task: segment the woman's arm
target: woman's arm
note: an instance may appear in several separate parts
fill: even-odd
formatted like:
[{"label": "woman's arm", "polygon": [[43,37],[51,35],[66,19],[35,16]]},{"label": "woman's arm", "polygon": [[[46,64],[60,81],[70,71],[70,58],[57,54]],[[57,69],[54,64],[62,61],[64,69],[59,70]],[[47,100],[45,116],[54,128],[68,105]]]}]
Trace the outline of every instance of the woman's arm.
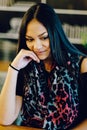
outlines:
[{"label": "woman's arm", "polygon": [[87,120],[85,120],[75,128],[71,129],[74,130],[86,130],[87,128]]},{"label": "woman's arm", "polygon": [[25,67],[31,60],[36,60],[34,61],[39,62],[39,60],[37,56],[31,51],[26,50],[22,49],[17,56],[16,56],[11,65],[17,69],[18,70],[13,69],[11,66],[9,66],[7,76],[4,84],[2,88],[2,90],[0,96],[0,124],[5,125],[7,125],[12,124],[17,117],[21,108],[22,104],[22,97],[20,96],[16,96],[16,87],[18,75],[18,71],[16,71],[21,69]]},{"label": "woman's arm", "polygon": [[83,73],[87,72],[87,58],[85,58],[82,60],[80,72]]},{"label": "woman's arm", "polygon": [[17,80],[18,72],[9,67],[8,72],[6,79],[6,80],[2,89],[0,96],[0,124],[7,125],[8,125],[14,122],[15,118],[16,119],[21,108],[22,102],[22,97],[16,96],[16,84]]}]

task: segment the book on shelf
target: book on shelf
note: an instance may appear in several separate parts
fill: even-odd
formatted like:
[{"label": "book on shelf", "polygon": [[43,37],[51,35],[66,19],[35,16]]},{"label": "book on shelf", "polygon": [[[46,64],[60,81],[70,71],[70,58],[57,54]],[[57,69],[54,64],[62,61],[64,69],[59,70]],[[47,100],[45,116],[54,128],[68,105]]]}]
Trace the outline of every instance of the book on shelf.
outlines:
[{"label": "book on shelf", "polygon": [[81,43],[84,39],[84,35],[86,40],[87,38],[87,26],[85,25],[81,26],[77,25],[69,25],[71,24],[64,23],[63,26],[64,31],[66,35],[67,36],[71,39],[78,39],[76,40],[81,39]]}]

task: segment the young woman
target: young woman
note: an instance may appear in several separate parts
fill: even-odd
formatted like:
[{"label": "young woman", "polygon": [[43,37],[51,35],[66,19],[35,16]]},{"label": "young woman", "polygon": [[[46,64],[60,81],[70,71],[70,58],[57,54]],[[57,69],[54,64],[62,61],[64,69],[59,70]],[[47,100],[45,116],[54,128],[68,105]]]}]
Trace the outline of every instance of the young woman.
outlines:
[{"label": "young woman", "polygon": [[21,123],[20,125],[36,127],[51,130],[68,129],[72,128],[86,118],[87,103],[84,103],[84,98],[86,98],[87,93],[86,89],[87,73],[87,58],[82,58],[86,56],[75,48],[68,40],[62,28],[62,26],[58,17],[54,11],[49,5],[40,3],[31,7],[25,14],[22,21],[20,29],[19,37],[19,41],[18,54],[12,62],[8,69],[8,73],[3,87],[1,92],[0,99],[0,124],[7,125],[12,124],[16,120],[21,110]]}]

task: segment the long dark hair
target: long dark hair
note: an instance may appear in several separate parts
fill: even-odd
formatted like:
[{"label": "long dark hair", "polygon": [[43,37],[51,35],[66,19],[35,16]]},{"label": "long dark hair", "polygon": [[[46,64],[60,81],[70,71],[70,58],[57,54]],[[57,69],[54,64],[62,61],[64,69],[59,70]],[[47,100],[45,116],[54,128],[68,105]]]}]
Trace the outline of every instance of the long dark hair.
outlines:
[{"label": "long dark hair", "polygon": [[19,36],[19,42],[18,53],[22,48],[24,49],[28,49],[26,45],[25,37],[27,25],[33,18],[35,18],[44,25],[45,28],[47,29],[50,41],[50,44],[52,55],[55,61],[60,65],[65,65],[66,60],[65,53],[70,53],[76,55],[82,55],[82,54],[74,45],[70,43],[64,32],[60,21],[57,14],[55,12],[52,7],[46,4],[42,3],[39,3],[35,5],[28,9],[28,10],[24,15],[20,29]]}]

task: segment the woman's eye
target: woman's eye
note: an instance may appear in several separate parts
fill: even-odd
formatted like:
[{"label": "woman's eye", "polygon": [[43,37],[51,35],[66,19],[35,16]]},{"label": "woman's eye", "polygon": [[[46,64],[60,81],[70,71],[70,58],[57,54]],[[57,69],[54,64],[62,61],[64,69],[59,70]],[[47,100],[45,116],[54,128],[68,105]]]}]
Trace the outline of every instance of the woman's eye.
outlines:
[{"label": "woman's eye", "polygon": [[47,36],[43,37],[40,39],[45,40],[49,37]]},{"label": "woman's eye", "polygon": [[31,42],[34,40],[30,38],[31,39],[27,38],[26,37],[26,41]]}]

